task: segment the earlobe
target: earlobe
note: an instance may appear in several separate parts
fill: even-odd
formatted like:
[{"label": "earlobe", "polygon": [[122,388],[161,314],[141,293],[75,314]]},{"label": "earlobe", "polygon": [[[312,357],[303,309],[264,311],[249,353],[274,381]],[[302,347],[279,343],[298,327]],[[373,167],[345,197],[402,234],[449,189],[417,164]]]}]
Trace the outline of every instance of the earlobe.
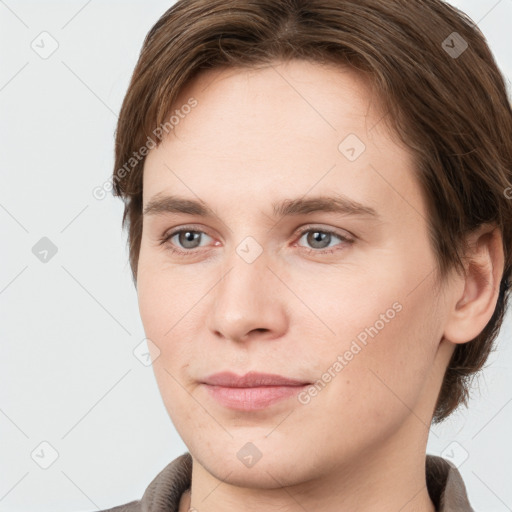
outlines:
[{"label": "earlobe", "polygon": [[495,310],[499,294],[500,284],[504,269],[504,255],[501,231],[493,225],[486,224],[481,226],[467,237],[468,249],[465,256],[466,266],[466,276],[460,276],[458,283],[463,280],[463,293],[460,293],[461,285],[454,292],[450,311],[444,333],[444,337],[453,343],[465,343],[472,340],[480,334],[490,320]]}]

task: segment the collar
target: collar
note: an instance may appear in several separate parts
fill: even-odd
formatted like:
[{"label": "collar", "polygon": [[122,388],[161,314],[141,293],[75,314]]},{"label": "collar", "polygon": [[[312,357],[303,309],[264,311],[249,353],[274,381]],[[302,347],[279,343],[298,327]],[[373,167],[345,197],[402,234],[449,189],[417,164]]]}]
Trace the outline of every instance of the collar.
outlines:
[{"label": "collar", "polygon": [[[137,511],[146,512],[178,512],[179,503],[182,493],[191,487],[192,458],[189,452],[185,452],[163,468],[150,483],[138,505]],[[459,471],[451,462],[441,457],[426,454],[426,481],[429,494],[438,512],[475,512],[469,502],[463,480]]]},{"label": "collar", "polygon": [[438,512],[475,512],[469,502],[466,489],[461,475],[456,466],[449,461],[441,457],[427,454],[426,459],[426,481],[429,494]]}]

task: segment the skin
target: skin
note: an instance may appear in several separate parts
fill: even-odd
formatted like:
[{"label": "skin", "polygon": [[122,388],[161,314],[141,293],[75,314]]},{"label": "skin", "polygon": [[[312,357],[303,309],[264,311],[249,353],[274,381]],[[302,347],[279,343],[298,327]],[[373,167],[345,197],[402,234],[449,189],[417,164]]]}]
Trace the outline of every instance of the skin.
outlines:
[{"label": "skin", "polygon": [[[430,424],[444,372],[456,344],[468,342],[481,331],[493,313],[503,265],[500,234],[487,225],[472,236],[473,259],[466,278],[453,273],[442,284],[435,281],[436,260],[428,238],[426,221],[428,215],[420,190],[413,177],[414,158],[388,131],[377,101],[362,78],[349,69],[296,60],[255,69],[216,69],[201,73],[181,92],[176,109],[193,96],[199,103],[147,157],[144,170],[143,204],[162,193],[203,201],[216,212],[213,218],[177,213],[144,216],[137,287],[141,317],[152,353],[154,373],[167,411],[193,458],[191,494],[183,494],[179,511],[299,511],[434,512],[425,484],[425,453]],[[293,396],[256,413],[231,410],[217,403],[198,382],[207,375],[228,369],[242,376],[251,369],[314,382],[323,375],[363,332],[398,302],[402,309],[305,405]],[[375,209],[380,217],[320,212],[282,218],[273,217],[271,205],[275,201],[337,192]],[[347,134],[355,134],[367,147],[355,161],[349,161],[337,148]],[[165,244],[159,243],[166,232],[189,225],[203,235],[194,248],[177,235]],[[250,264],[237,254],[237,246],[249,235],[257,241],[263,252]],[[236,454],[248,441],[257,447],[262,456],[251,468],[241,463]],[[334,236],[320,244],[312,234],[327,228],[354,241],[350,244]],[[171,247],[188,252],[185,256],[172,253]],[[298,229],[312,224],[309,236]],[[334,253],[321,254],[327,244]]]}]

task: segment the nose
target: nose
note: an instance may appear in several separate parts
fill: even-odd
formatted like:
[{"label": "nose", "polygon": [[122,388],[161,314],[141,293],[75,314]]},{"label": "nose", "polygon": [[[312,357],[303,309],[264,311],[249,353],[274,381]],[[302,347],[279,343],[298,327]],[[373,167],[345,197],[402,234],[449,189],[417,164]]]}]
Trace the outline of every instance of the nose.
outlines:
[{"label": "nose", "polygon": [[213,289],[211,298],[213,302],[208,315],[208,327],[216,336],[227,340],[244,341],[255,338],[262,339],[272,339],[281,337],[287,330],[289,321],[288,314],[285,306],[287,297],[284,286],[276,276],[268,267],[268,260],[264,251],[255,261],[250,262],[246,261],[235,252],[220,280]]}]

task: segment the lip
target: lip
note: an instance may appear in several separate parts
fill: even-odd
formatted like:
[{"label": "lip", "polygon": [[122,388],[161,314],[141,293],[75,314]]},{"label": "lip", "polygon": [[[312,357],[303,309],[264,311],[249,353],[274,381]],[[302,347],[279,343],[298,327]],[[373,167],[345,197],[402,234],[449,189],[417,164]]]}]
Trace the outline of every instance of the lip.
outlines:
[{"label": "lip", "polygon": [[221,372],[208,377],[201,382],[215,400],[225,407],[242,411],[252,411],[265,409],[273,404],[297,394],[312,383],[284,377],[279,375],[254,372],[250,372],[242,377],[230,372]]},{"label": "lip", "polygon": [[231,372],[226,371],[210,375],[202,381],[202,383],[217,386],[236,388],[248,388],[266,386],[302,386],[311,383],[309,382],[289,378],[275,374],[263,373],[252,371],[242,376],[239,376]]}]

